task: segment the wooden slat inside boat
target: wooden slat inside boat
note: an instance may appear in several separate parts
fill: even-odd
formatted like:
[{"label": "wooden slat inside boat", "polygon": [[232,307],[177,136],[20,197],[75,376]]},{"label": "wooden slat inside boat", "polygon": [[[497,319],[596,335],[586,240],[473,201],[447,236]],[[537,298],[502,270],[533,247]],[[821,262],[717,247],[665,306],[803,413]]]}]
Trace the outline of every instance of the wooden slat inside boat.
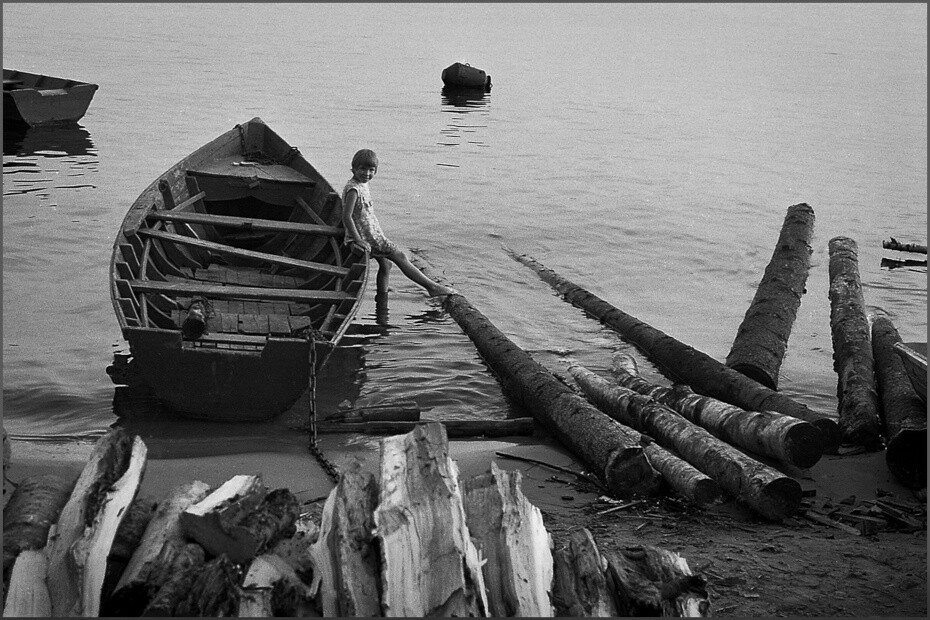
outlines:
[{"label": "wooden slat inside boat", "polygon": [[270,418],[288,409],[307,388],[313,375],[348,328],[359,307],[368,280],[369,256],[342,243],[341,205],[337,192],[301,155],[257,118],[230,130],[182,160],[149,185],[129,209],[114,244],[111,265],[111,298],[123,333],[146,380],[160,399],[179,412],[208,419],[253,421]]}]

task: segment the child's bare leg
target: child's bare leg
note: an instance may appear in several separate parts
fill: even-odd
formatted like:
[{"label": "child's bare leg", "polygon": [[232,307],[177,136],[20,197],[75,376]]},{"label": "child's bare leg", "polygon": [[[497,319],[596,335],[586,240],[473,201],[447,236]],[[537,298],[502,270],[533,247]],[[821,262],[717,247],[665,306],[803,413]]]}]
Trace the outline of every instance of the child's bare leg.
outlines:
[{"label": "child's bare leg", "polygon": [[389,290],[389,278],[392,265],[391,261],[386,258],[376,257],[376,260],[379,266],[377,277],[377,292],[386,294]]},{"label": "child's bare leg", "polygon": [[448,295],[457,292],[453,289],[440,284],[430,279],[421,272],[416,266],[411,263],[409,259],[403,251],[398,249],[392,254],[388,258],[398,265],[404,275],[414,282],[425,288],[430,296]]}]

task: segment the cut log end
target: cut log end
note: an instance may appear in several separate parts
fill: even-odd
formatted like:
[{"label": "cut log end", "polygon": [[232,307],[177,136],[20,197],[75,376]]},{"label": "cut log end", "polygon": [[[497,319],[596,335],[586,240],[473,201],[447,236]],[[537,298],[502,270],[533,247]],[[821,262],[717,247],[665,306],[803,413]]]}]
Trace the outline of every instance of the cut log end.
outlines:
[{"label": "cut log end", "polygon": [[824,454],[837,454],[843,441],[842,431],[837,421],[829,418],[816,418],[810,422],[822,432],[822,445]]},{"label": "cut log end", "polygon": [[739,372],[743,375],[751,379],[772,390],[777,390],[777,376],[773,377],[763,369],[755,365],[748,363],[736,363],[734,364],[728,364],[729,367]]},{"label": "cut log end", "polygon": [[789,477],[781,477],[768,482],[761,491],[756,510],[762,515],[774,521],[780,521],[796,514],[800,507],[803,493],[801,486],[797,481]]},{"label": "cut log end", "polygon": [[824,453],[824,431],[815,424],[797,424],[787,431],[785,437],[785,452],[791,464],[802,469],[810,468],[818,462]]},{"label": "cut log end", "polygon": [[925,488],[927,484],[927,432],[925,427],[921,429],[905,430],[899,432],[890,440],[886,449],[886,463],[889,469],[900,482],[909,488],[916,489]]}]

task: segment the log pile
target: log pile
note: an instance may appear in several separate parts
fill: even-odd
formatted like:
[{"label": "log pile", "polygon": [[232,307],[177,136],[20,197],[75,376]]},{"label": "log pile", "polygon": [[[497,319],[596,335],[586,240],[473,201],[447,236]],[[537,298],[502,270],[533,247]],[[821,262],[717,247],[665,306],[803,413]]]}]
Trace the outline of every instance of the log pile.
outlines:
[{"label": "log pile", "polygon": [[[64,503],[55,499],[63,493],[45,494],[53,522],[45,542],[26,545],[15,554],[4,616],[291,616],[441,616],[548,617],[555,615],[641,616],[710,616],[710,602],[703,577],[692,573],[684,557],[662,548],[632,544],[617,551],[600,551],[589,531],[579,527],[564,541],[554,542],[544,526],[542,514],[522,493],[520,472],[506,472],[493,463],[486,473],[460,481],[456,463],[449,458],[447,434],[442,424],[430,423],[382,440],[377,472],[365,472],[358,463],[347,468],[327,498],[319,522],[305,512],[288,489],[268,490],[259,475],[238,475],[214,489],[199,481],[179,485],[159,502],[136,496],[145,468],[145,443],[117,428],[101,438]],[[38,497],[37,492],[23,490],[23,497]]]}]

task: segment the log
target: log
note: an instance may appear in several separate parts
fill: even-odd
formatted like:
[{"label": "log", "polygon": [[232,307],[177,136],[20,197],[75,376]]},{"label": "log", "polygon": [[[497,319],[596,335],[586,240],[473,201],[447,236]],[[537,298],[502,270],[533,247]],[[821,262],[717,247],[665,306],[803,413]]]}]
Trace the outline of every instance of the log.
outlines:
[{"label": "log", "polygon": [[116,531],[126,509],[136,494],[145,466],[145,444],[137,437],[133,438],[122,429],[113,429],[98,440],[55,526],[50,529],[47,547],[48,569],[47,576],[53,616],[80,615],[97,615],[99,611],[99,600],[106,568],[106,560]]},{"label": "log", "polygon": [[557,617],[618,617],[617,606],[606,577],[607,561],[602,557],[590,532],[584,528],[577,528],[570,531],[567,542],[563,545],[557,545],[554,554],[553,603]]},{"label": "log", "polygon": [[106,602],[110,597],[140,542],[148,525],[154,516],[158,503],[151,497],[137,497],[130,505],[116,532],[107,562],[106,574],[101,592],[102,608],[106,608]]},{"label": "log", "polygon": [[715,503],[720,500],[722,493],[720,486],[717,482],[687,462],[644,435],[641,438],[645,452],[650,463],[662,476],[665,481],[680,495],[699,506],[705,506]]},{"label": "log", "polygon": [[[176,486],[160,504],[148,524],[140,542],[136,547],[112,594],[102,607],[107,616],[139,616],[174,572],[181,556],[180,564],[188,566],[191,562],[183,559],[192,557],[193,550],[189,549],[179,522],[181,512],[205,498],[209,492],[209,486],[200,480]],[[200,549],[200,564],[203,563],[204,551],[197,545],[192,545]]]},{"label": "log", "polygon": [[535,430],[534,419],[530,417],[497,420],[449,419],[442,420],[392,421],[345,422],[317,423],[317,432],[321,434],[338,433],[385,434],[385,435],[402,434],[410,431],[417,426],[430,423],[441,423],[447,428],[447,437],[475,437],[532,436]]},{"label": "log", "polygon": [[10,571],[9,585],[3,611],[3,618],[30,617],[48,618],[52,615],[51,601],[48,588],[46,584],[47,560],[44,551],[40,549],[27,548],[21,551],[15,559]]},{"label": "log", "polygon": [[804,202],[788,207],[775,249],[738,331],[725,364],[775,391],[778,385],[779,370],[783,361],[791,331],[804,293],[809,269],[814,223],[814,210]]},{"label": "log", "polygon": [[235,562],[250,560],[255,556],[248,554],[255,550],[249,546],[250,541],[236,535],[242,531],[236,527],[241,521],[264,501],[267,491],[260,477],[256,475],[236,475],[202,500],[181,512],[179,518],[181,528],[185,535],[202,545],[207,552],[216,557],[225,553]]},{"label": "log", "polygon": [[[497,377],[505,392],[551,432],[554,437],[602,478],[611,491],[619,496],[654,494],[662,478],[648,462],[637,434],[601,413],[510,340],[460,294],[451,294],[444,299],[443,305],[475,345],[479,353]],[[410,259],[429,277],[439,282],[439,276],[432,275],[433,267],[414,254]]]},{"label": "log", "polygon": [[249,561],[275,545],[282,540],[291,537],[296,531],[295,525],[300,509],[299,501],[291,491],[285,488],[274,490],[267,494],[261,504],[253,511],[245,516],[238,524],[228,531],[229,536],[237,542],[236,552],[226,551],[231,560],[237,563]]},{"label": "log", "polygon": [[894,345],[902,341],[898,332],[891,320],[886,317],[877,317],[871,323],[871,339],[876,370],[876,375],[886,439],[885,458],[889,470],[904,485],[913,489],[924,488],[927,483],[927,449],[926,406],[913,388],[901,360],[894,350]]},{"label": "log", "polygon": [[793,515],[800,507],[802,491],[797,481],[753,459],[651,398],[611,383],[585,368],[576,364],[569,367],[569,371],[591,401],[609,415],[634,428],[648,434],[665,447],[674,451],[698,469],[716,480],[721,487],[766,518],[780,520]]},{"label": "log", "polygon": [[205,563],[198,571],[190,589],[174,608],[170,615],[184,617],[232,617],[237,613],[239,606],[239,586],[242,580],[241,570],[224,554]]},{"label": "log", "polygon": [[799,468],[809,468],[818,462],[823,453],[823,435],[817,428],[807,422],[775,412],[752,412],[710,397],[698,395],[682,384],[671,387],[665,387],[648,382],[637,375],[635,360],[628,355],[619,354],[614,357],[612,370],[617,381],[620,385],[652,398],[674,410],[693,423],[707,430],[717,437],[728,443]]},{"label": "log", "polygon": [[711,604],[704,578],[693,574],[684,558],[674,552],[652,546],[637,546],[603,553],[607,563],[608,580],[617,602],[618,616],[631,617],[712,617]]},{"label": "log", "polygon": [[826,453],[836,453],[841,441],[839,428],[835,420],[816,412],[786,396],[766,387],[689,346],[680,342],[634,317],[625,313],[552,271],[530,257],[507,250],[512,257],[533,270],[568,301],[620,334],[642,352],[672,381],[689,385],[694,391],[752,411],[774,411],[810,422],[825,434],[824,444]]},{"label": "log", "polygon": [[172,556],[170,565],[165,566],[171,569],[166,571],[164,575],[158,575],[160,584],[156,589],[154,594],[144,605],[141,615],[152,617],[167,617],[173,615],[175,608],[191,589],[197,577],[204,568],[206,551],[200,545],[191,543],[185,545]]},{"label": "log", "polygon": [[830,322],[833,347],[834,369],[838,377],[837,390],[839,422],[844,443],[862,446],[867,450],[873,451],[881,449],[880,425],[878,401],[869,326],[865,311],[858,266],[857,242],[847,237],[835,237],[829,241],[829,297],[831,309]]},{"label": "log", "polygon": [[388,403],[351,409],[339,410],[321,418],[320,422],[358,422],[381,421],[420,421],[420,409],[416,401],[402,401],[395,403]]},{"label": "log", "polygon": [[291,566],[283,559],[273,554],[264,554],[255,558],[251,563],[242,583],[237,617],[304,617],[316,615],[310,588],[300,580]]},{"label": "log", "polygon": [[354,462],[342,472],[341,478],[329,495],[324,506],[318,539],[311,549],[313,572],[311,593],[319,601],[323,616],[330,617],[380,616],[380,564],[374,535],[375,523],[373,514],[378,500],[378,483],[371,473],[362,471],[358,462]]},{"label": "log", "polygon": [[313,546],[319,538],[320,530],[319,526],[309,514],[301,514],[295,523],[295,533],[292,537],[281,540],[271,549],[270,553],[282,559],[293,569],[295,573],[307,582],[311,582],[313,570],[313,563],[311,551]]},{"label": "log", "polygon": [[468,616],[487,616],[488,605],[478,552],[469,536],[458,478],[458,468],[448,455],[448,443],[444,428],[437,423],[418,427],[406,435],[385,438],[380,443],[380,495],[374,518],[381,556],[382,609],[385,616],[402,617],[424,617],[428,615]]},{"label": "log", "polygon": [[893,237],[890,237],[890,240],[881,242],[884,249],[888,249],[907,252],[927,254],[927,246],[918,244],[906,243],[902,243],[898,241]]},{"label": "log", "polygon": [[56,522],[75,485],[76,479],[49,474],[28,477],[22,480],[11,494],[3,510],[3,582],[7,583],[16,558],[21,552],[30,549],[41,549],[45,547],[52,524]]},{"label": "log", "polygon": [[486,561],[482,568],[488,601],[488,612],[491,617],[552,617],[553,609],[550,599],[553,576],[552,541],[544,526],[541,512],[526,499],[521,488],[521,475],[519,471],[510,472],[502,470],[492,461],[489,472],[474,477],[462,483],[466,519],[468,530],[482,557]]},{"label": "log", "polygon": [[890,270],[909,267],[927,267],[927,260],[918,260],[906,259],[902,260],[883,257],[879,265],[884,268],[888,268]]}]

